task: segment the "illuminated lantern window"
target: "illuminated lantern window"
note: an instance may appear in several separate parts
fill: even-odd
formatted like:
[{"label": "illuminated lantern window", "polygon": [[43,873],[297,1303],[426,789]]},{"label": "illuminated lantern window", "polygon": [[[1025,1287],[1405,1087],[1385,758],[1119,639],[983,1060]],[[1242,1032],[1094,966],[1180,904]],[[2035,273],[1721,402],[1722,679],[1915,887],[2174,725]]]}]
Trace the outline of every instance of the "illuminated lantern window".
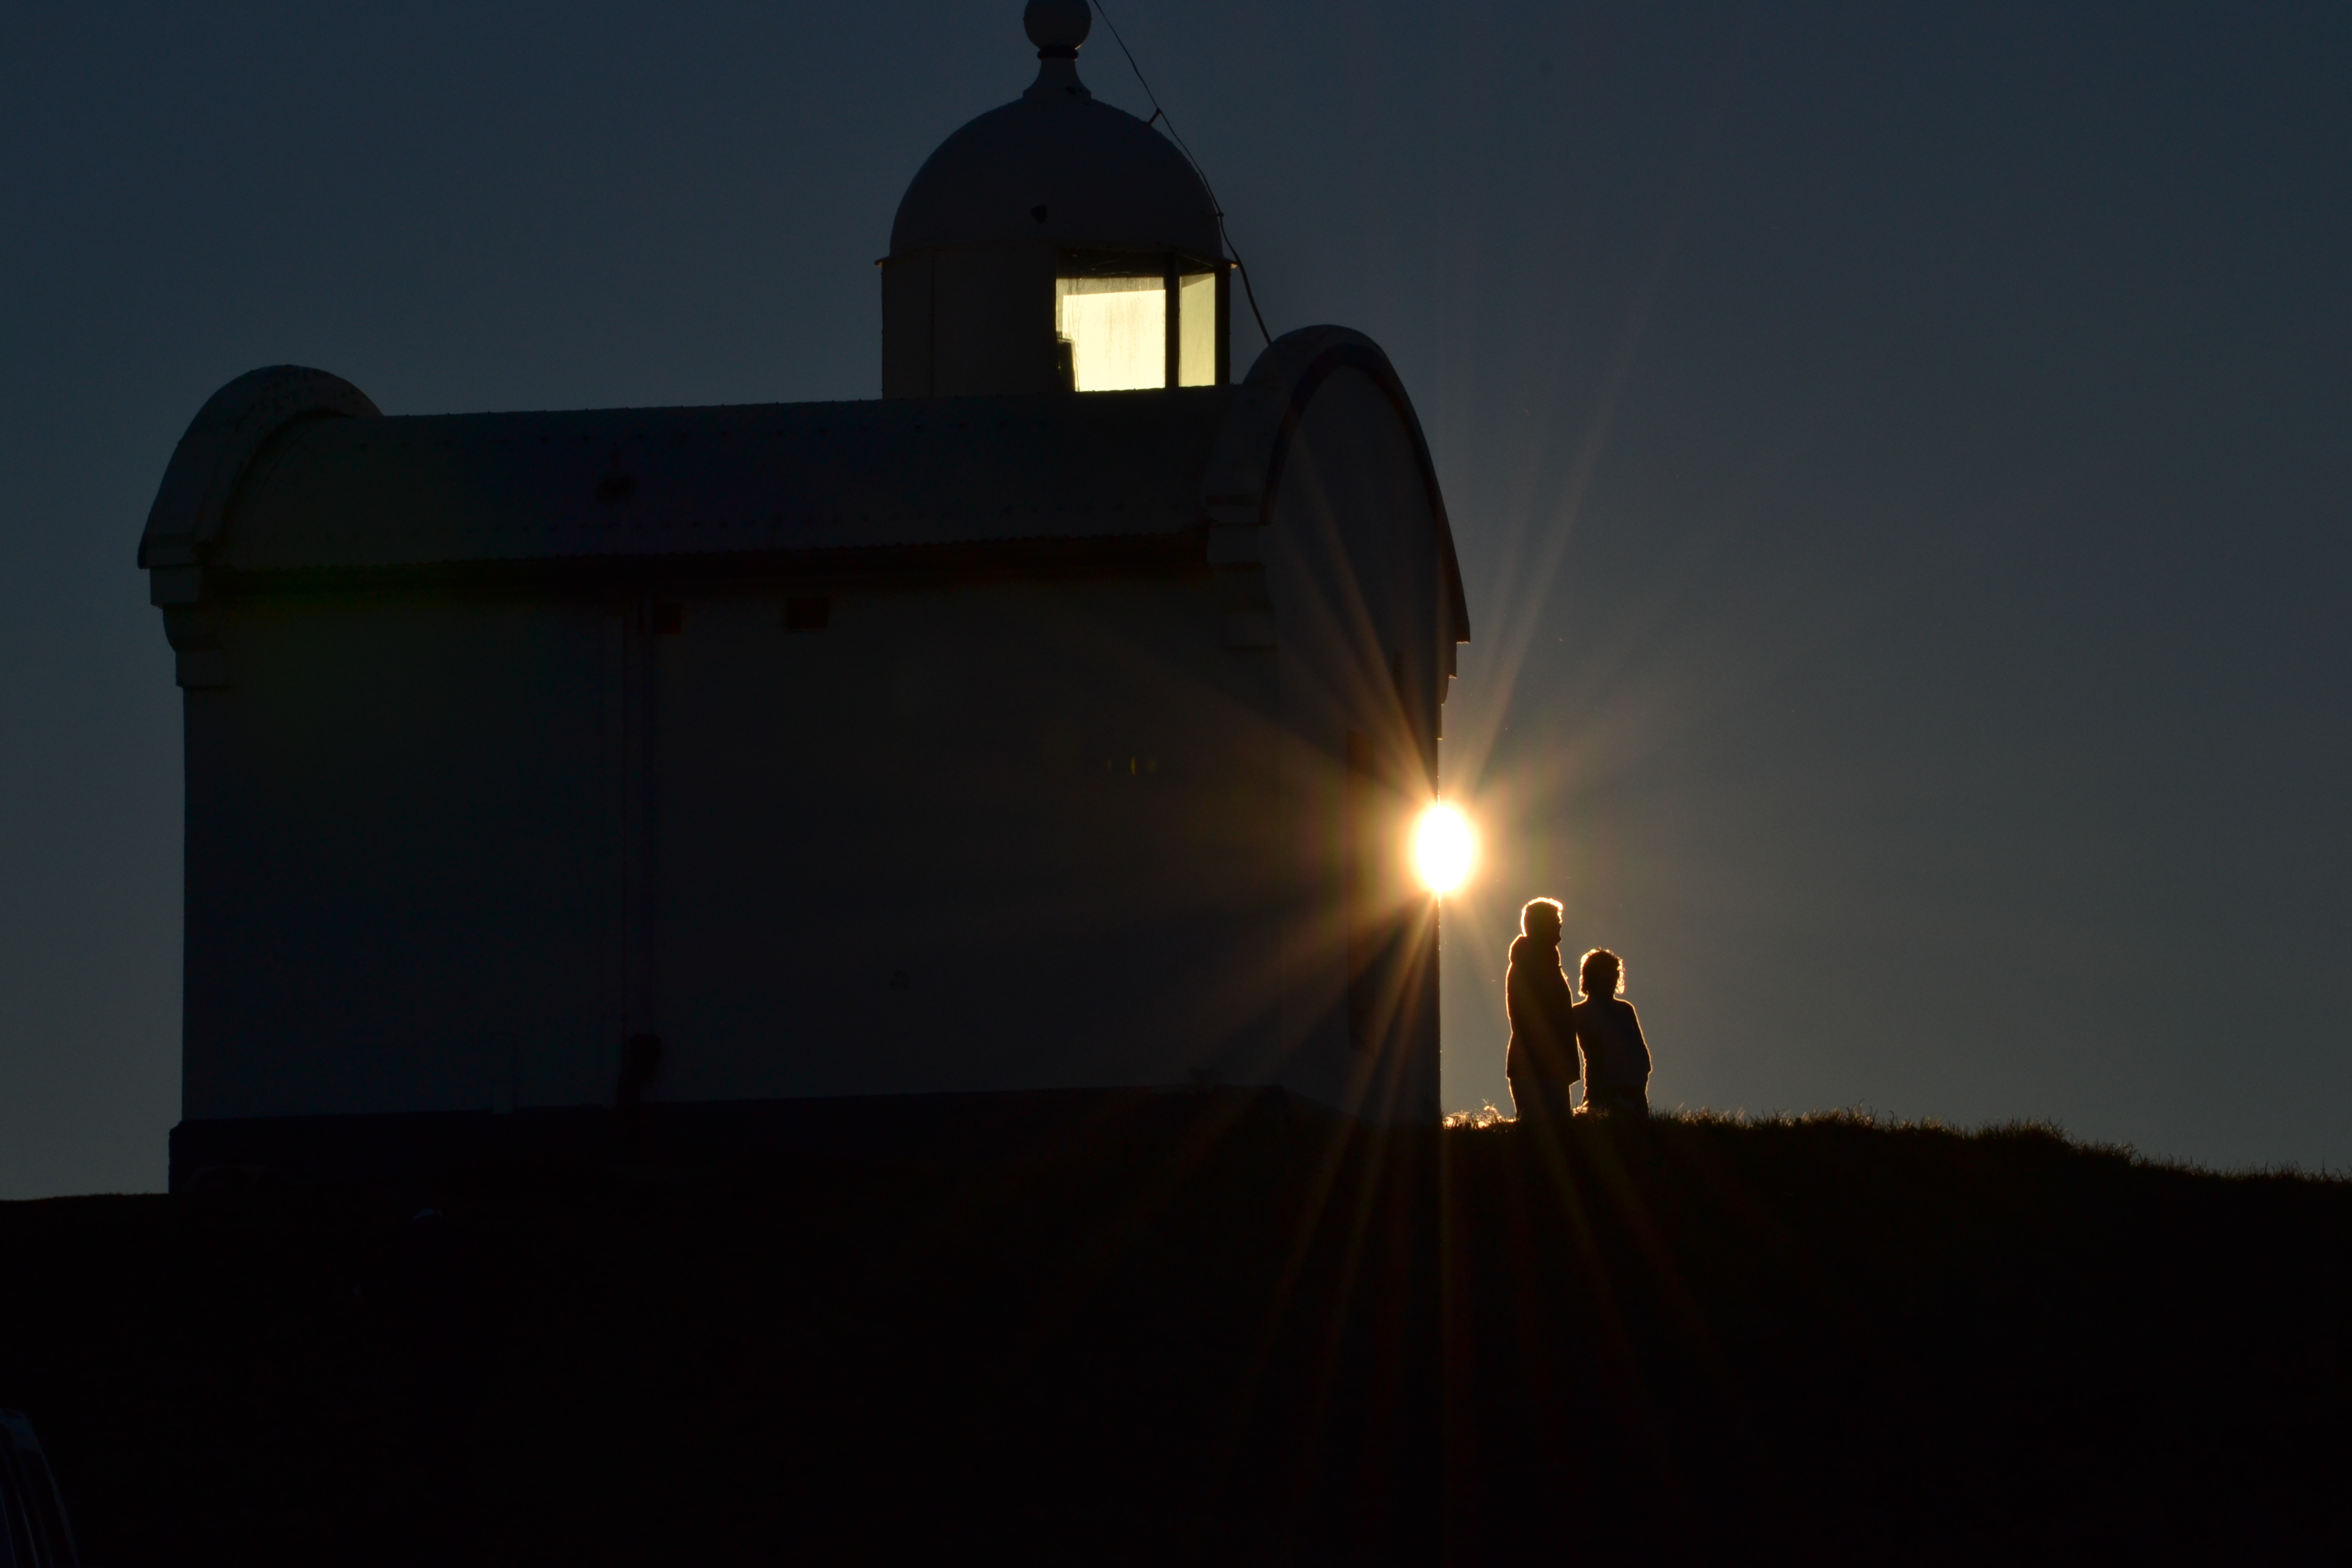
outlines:
[{"label": "illuminated lantern window", "polygon": [[1214,384],[1218,378],[1220,275],[1185,258],[1074,258],[1055,284],[1055,324],[1064,387],[1082,393]]},{"label": "illuminated lantern window", "polygon": [[1081,392],[1163,387],[1166,384],[1166,289],[1162,278],[1066,277],[1056,279],[1056,332],[1069,349],[1073,388]]},{"label": "illuminated lantern window", "polygon": [[1204,272],[1181,275],[1175,294],[1180,305],[1178,385],[1184,386],[1213,384],[1217,379],[1217,274]]}]

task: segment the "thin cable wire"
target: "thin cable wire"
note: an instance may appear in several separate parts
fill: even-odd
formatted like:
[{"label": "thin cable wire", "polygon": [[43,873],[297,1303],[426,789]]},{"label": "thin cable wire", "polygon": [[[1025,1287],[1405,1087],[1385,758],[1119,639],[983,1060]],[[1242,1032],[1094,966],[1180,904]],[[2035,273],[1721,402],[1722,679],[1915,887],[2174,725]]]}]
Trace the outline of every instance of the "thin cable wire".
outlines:
[{"label": "thin cable wire", "polygon": [[1221,238],[1240,276],[1250,310],[1265,341],[1270,345],[1272,340],[1254,292],[1247,268],[1230,236],[1223,209],[1202,166],[1173,125],[1172,118],[1162,108],[1116,26],[1099,0],[1093,0],[1093,8],[1109,28],[1154,111],[1151,121],[1165,121],[1167,132],[1201,180],[1211,199]]}]

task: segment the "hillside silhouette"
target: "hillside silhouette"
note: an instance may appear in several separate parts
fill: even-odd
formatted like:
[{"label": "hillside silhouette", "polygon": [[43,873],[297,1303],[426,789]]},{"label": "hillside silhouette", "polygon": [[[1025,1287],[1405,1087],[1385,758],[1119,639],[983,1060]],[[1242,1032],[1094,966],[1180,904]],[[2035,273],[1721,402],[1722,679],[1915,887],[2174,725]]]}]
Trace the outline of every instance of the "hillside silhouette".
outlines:
[{"label": "hillside silhouette", "polygon": [[1510,1123],[1381,1135],[1339,1131],[1274,1098],[1201,1095],[1195,1115],[1093,1125],[1018,1158],[694,1161],[691,1151],[457,1172],[429,1194],[442,1219],[414,1221],[415,1193],[268,1188],[0,1205],[0,1399],[38,1421],[92,1561],[102,1564],[909,1561],[1008,1554],[1031,1562],[2343,1561],[2351,1550],[2352,1184],[2171,1169],[2025,1127],[1970,1134],[1834,1117],[1751,1125],[1704,1117],[1570,1129],[1555,1141]]}]

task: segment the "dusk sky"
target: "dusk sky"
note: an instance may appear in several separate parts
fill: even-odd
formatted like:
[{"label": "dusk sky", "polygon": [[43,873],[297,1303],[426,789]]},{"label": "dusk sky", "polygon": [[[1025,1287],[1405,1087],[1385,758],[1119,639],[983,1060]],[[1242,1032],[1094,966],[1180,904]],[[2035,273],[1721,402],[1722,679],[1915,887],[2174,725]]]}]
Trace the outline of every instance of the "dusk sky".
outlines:
[{"label": "dusk sky", "polygon": [[[1482,826],[1485,861],[1445,913],[1445,1103],[1505,1102],[1500,974],[1519,902],[1547,893],[1567,905],[1567,946],[1620,951],[1656,1058],[1652,1103],[1759,1113],[1851,1107],[1967,1124],[2021,1118],[2211,1164],[2352,1163],[2352,8],[2147,5],[1786,6],[1118,3],[1110,13],[1221,197],[1271,329],[1348,324],[1383,344],[1418,405],[1452,513],[1475,629],[1446,711],[1446,786]],[[289,362],[336,372],[392,414],[871,397],[879,392],[879,258],[902,190],[933,145],[1033,77],[1017,2],[620,5],[25,6],[0,32],[0,515],[16,586],[0,656],[0,1197],[161,1187],[179,1092],[181,699],[133,550],[173,444],[210,392],[248,368]],[[1149,115],[1137,79],[1099,21],[1079,68],[1097,96]],[[1235,309],[1236,373],[1263,345]]]}]

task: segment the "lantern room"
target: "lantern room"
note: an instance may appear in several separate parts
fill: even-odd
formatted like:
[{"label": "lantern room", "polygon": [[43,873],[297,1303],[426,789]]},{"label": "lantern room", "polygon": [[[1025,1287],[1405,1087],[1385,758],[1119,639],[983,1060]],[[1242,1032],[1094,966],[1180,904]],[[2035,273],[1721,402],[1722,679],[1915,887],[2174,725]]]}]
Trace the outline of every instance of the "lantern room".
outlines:
[{"label": "lantern room", "polygon": [[1019,100],[974,119],[948,138],[917,173],[901,201],[882,268],[884,388],[886,397],[1110,391],[1220,384],[1229,380],[1230,270],[1213,198],[1183,152],[1145,121],[1096,100],[1077,77],[1077,56],[1092,25],[1085,0],[1032,0],[1024,21],[1039,57],[1038,76]]}]

